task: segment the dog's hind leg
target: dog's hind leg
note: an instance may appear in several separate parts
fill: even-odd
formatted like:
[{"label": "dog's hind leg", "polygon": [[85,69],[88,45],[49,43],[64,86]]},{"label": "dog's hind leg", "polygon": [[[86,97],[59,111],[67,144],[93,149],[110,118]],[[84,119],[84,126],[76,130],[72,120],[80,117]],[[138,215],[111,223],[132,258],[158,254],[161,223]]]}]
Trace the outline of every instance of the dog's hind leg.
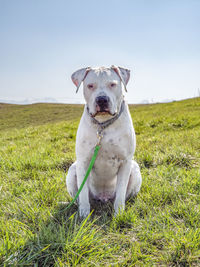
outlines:
[{"label": "dog's hind leg", "polygon": [[136,161],[133,160],[132,163],[131,172],[127,188],[126,197],[126,199],[133,196],[137,195],[137,194],[139,191],[142,183],[142,179],[141,175],[140,168]]},{"label": "dog's hind leg", "polygon": [[74,162],[70,167],[68,171],[68,173],[66,177],[66,183],[68,192],[72,198],[74,198],[76,193],[77,193],[78,190],[77,183],[76,166],[76,162]]}]

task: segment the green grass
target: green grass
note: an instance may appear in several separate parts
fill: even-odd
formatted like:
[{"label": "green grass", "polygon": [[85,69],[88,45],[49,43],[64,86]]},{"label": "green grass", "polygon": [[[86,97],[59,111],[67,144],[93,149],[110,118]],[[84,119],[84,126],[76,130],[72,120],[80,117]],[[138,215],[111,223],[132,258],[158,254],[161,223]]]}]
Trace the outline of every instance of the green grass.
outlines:
[{"label": "green grass", "polygon": [[125,212],[113,218],[113,206],[109,203],[105,205],[99,204],[93,205],[94,210],[88,219],[81,221],[77,215],[77,206],[75,205],[69,210],[65,210],[65,206],[59,202],[71,201],[65,187],[65,173],[75,158],[75,144],[76,132],[82,111],[84,106],[56,104],[39,104],[23,106],[0,104],[0,265],[5,266],[134,266],[200,266],[200,194],[200,97],[183,101],[165,104],[143,105],[131,105],[130,109],[137,136],[137,147],[135,157],[141,167],[143,182],[141,190],[137,197],[127,202]]}]

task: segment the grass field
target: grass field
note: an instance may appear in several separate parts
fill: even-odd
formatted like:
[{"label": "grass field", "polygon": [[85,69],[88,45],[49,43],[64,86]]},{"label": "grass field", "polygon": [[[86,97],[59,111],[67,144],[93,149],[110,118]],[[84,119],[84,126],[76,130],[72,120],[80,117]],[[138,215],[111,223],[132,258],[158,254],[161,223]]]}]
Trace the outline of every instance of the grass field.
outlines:
[{"label": "grass field", "polygon": [[76,204],[68,211],[61,202],[70,201],[65,184],[65,174],[75,158],[75,144],[76,132],[82,111],[84,106],[56,104],[37,104],[24,106],[0,104],[0,266],[157,266],[200,266],[200,152],[200,97],[183,101],[164,104],[142,105],[131,105],[130,109],[137,136],[137,147],[135,157],[141,167],[143,182],[141,190],[137,197],[127,203],[125,212],[114,218],[112,204],[102,205],[98,204],[88,219],[82,221],[78,218]]}]

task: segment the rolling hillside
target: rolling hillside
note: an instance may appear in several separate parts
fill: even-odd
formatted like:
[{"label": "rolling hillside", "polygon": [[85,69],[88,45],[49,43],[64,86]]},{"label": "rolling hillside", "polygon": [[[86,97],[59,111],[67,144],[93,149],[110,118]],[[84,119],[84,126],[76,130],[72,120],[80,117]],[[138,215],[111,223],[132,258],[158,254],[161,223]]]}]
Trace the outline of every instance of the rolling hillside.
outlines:
[{"label": "rolling hillside", "polygon": [[93,203],[94,210],[88,219],[82,221],[78,218],[76,204],[69,210],[65,210],[65,206],[62,202],[70,201],[65,184],[65,175],[70,165],[75,159],[75,144],[76,132],[83,109],[83,105],[46,104],[18,105],[0,104],[0,265],[7,266],[136,266],[199,266],[200,258],[200,151],[200,97],[182,101],[163,104],[141,105],[131,105],[130,109],[137,138],[137,145],[135,157],[141,168],[143,179],[142,187],[138,196],[127,203],[125,212],[114,218],[111,202],[105,205]]}]

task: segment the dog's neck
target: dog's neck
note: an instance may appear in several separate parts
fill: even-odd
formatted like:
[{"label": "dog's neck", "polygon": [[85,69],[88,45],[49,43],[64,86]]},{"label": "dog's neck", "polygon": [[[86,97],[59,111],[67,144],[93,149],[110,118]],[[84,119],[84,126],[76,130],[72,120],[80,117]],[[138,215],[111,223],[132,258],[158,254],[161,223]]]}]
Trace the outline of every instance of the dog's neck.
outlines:
[{"label": "dog's neck", "polygon": [[[97,118],[92,117],[90,113],[89,112],[88,107],[87,110],[88,114],[90,117],[93,123],[99,126],[102,130],[104,129],[116,121],[120,116],[124,110],[125,103],[124,99],[121,104],[121,106],[119,112],[114,116],[112,116],[108,115],[108,119],[106,118],[108,120],[105,120],[105,118],[106,115],[100,117],[103,117],[104,117],[103,121],[100,121],[99,118],[95,119]],[[99,116],[97,116],[99,117],[101,116]]]}]

